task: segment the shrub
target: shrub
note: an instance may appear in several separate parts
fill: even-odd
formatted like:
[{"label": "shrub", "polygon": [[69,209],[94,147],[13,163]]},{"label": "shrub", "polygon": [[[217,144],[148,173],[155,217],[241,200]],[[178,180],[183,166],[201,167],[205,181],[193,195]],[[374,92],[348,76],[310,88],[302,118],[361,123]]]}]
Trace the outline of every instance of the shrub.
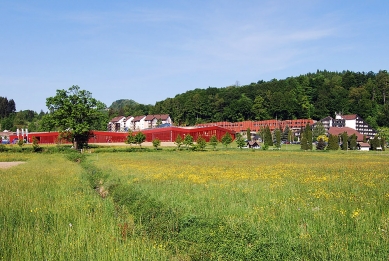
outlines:
[{"label": "shrub", "polygon": [[204,138],[200,136],[199,136],[196,142],[197,144],[197,146],[196,146],[198,150],[202,151],[204,150],[206,146],[206,142]]},{"label": "shrub", "polygon": [[157,150],[161,143],[159,139],[157,138],[152,141],[153,147]]},{"label": "shrub", "polygon": [[319,150],[324,150],[326,146],[326,143],[325,142],[321,137],[318,141],[317,146],[316,144],[316,149]]},{"label": "shrub", "polygon": [[85,159],[86,156],[78,151],[74,150],[70,151],[70,152],[66,154],[66,158],[71,161],[74,162],[80,163],[81,162]]},{"label": "shrub", "polygon": [[33,151],[36,152],[41,152],[42,150],[42,149],[39,145],[37,138],[33,136],[32,141],[33,139],[33,145],[32,143],[33,149]]}]

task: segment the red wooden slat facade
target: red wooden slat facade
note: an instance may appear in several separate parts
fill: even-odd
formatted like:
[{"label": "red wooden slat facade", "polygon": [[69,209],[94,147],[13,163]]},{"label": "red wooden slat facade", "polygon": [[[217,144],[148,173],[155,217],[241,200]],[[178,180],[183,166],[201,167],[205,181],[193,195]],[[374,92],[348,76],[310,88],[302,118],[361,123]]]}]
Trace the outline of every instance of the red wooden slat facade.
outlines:
[{"label": "red wooden slat facade", "polygon": [[235,132],[245,132],[249,128],[252,132],[257,132],[266,127],[267,126],[272,131],[278,128],[284,130],[286,126],[293,130],[299,130],[305,127],[307,123],[311,125],[315,122],[311,119],[306,119],[286,120],[282,121],[273,119],[274,120],[254,121],[247,121],[237,122],[231,123],[233,122],[219,122],[199,124],[197,126],[207,127],[212,126],[217,126],[231,130]]},{"label": "red wooden slat facade", "polygon": [[[145,134],[146,138],[146,142],[150,142],[157,138],[161,141],[168,142],[174,142],[179,134],[183,138],[189,134],[196,140],[200,135],[208,142],[213,135],[216,135],[217,139],[220,141],[222,137],[225,133],[229,133],[234,139],[235,135],[235,132],[218,126],[210,126],[208,127],[197,127],[189,128],[173,127],[159,128],[143,130],[141,132]],[[92,131],[90,140],[89,138],[89,143],[108,143],[112,142],[116,143],[125,142],[128,134],[127,132],[119,132],[97,131]],[[32,137],[36,137],[40,144],[52,144],[57,143],[58,136],[59,132],[34,132],[28,134],[28,142],[31,143],[32,141]],[[18,139],[17,135],[10,135],[11,143],[14,139]],[[133,132],[134,136],[137,132]],[[18,136],[21,138],[21,135]]]}]

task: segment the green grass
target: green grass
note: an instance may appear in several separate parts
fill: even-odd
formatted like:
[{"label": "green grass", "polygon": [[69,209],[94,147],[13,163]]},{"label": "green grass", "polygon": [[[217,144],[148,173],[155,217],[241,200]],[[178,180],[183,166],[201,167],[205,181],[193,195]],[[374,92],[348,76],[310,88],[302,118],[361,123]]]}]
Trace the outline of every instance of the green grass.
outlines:
[{"label": "green grass", "polygon": [[[0,198],[0,229],[1,233],[0,246],[0,260],[167,260],[166,255],[155,247],[154,243],[136,239],[129,241],[122,240],[121,231],[113,202],[109,199],[102,200],[89,186],[86,180],[82,178],[83,169],[77,164],[71,162],[61,155],[48,155],[37,154],[28,156],[26,164],[0,171],[1,180],[0,187],[2,194]],[[0,162],[12,156],[0,154]],[[15,154],[15,159],[20,160],[19,155]]]},{"label": "green grass", "polygon": [[6,170],[0,170],[2,181],[0,188],[4,195],[0,200],[0,228],[2,236],[0,240],[0,256],[5,260],[29,260],[33,259],[64,260],[302,260],[388,260],[389,230],[389,170],[387,166],[389,156],[388,152],[327,152],[288,150],[274,151],[223,149],[216,151],[206,151],[202,152],[165,150],[141,152],[104,152],[104,148],[97,153],[88,154],[82,164],[75,163],[74,157],[58,154],[40,154],[0,153],[0,161],[24,160],[28,163]]}]

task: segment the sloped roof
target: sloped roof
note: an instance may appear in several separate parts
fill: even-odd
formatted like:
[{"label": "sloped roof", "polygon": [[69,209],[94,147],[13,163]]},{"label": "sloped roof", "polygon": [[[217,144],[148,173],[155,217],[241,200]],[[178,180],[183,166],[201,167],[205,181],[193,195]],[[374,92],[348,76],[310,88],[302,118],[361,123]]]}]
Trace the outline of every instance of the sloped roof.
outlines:
[{"label": "sloped roof", "polygon": [[151,121],[155,118],[154,115],[147,115],[145,119],[145,121]]},{"label": "sloped roof", "polygon": [[169,114],[157,114],[159,115],[155,115],[154,114],[155,118],[163,120],[166,120],[170,117]]},{"label": "sloped roof", "polygon": [[365,142],[361,142],[358,144],[362,147],[370,147],[370,144]]},{"label": "sloped roof", "polygon": [[328,116],[320,120],[321,122],[324,121],[328,121],[334,119],[330,116]]},{"label": "sloped roof", "polygon": [[169,114],[158,114],[154,115],[147,115],[145,119],[145,121],[152,121],[154,118],[163,120],[167,120],[169,118]]},{"label": "sloped roof", "polygon": [[348,136],[352,136],[350,135],[355,134],[357,137],[357,141],[363,141],[363,135],[357,131],[351,128],[347,127],[330,127],[328,131],[328,133],[333,135],[337,135],[337,136],[342,134],[342,133],[346,132]]},{"label": "sloped roof", "polygon": [[341,119],[349,120],[353,120],[357,118],[357,114],[351,114],[349,115],[344,115],[340,116],[343,118]]},{"label": "sloped roof", "polygon": [[113,120],[112,118],[110,122],[114,123],[119,121],[123,119],[124,118],[126,117],[122,116],[116,116],[118,117],[114,117]]},{"label": "sloped roof", "polygon": [[133,122],[139,121],[143,119],[144,118],[145,118],[144,114],[143,116],[138,116],[134,117]]},{"label": "sloped roof", "polygon": [[248,140],[247,145],[252,146],[259,146],[259,144],[255,141],[249,141]]},{"label": "sloped roof", "polygon": [[129,120],[134,117],[132,116],[128,116],[126,119],[127,122]]}]

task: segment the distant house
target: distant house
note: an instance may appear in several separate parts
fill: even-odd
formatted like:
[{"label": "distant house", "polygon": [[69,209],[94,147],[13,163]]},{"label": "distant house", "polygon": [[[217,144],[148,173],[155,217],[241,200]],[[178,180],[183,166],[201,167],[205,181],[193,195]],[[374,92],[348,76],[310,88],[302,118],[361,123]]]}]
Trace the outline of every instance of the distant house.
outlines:
[{"label": "distant house", "polygon": [[248,141],[247,144],[248,147],[251,148],[260,148],[260,145],[255,141]]},{"label": "distant house", "polygon": [[132,130],[133,124],[132,122],[134,118],[133,116],[129,116],[127,117],[126,117],[124,130],[127,131]]},{"label": "distant house", "polygon": [[362,142],[363,140],[363,135],[354,129],[347,127],[330,127],[328,131],[328,134],[334,135],[338,136],[346,132],[348,136],[355,134],[357,138],[357,142]]},{"label": "distant house", "polygon": [[144,120],[144,128],[155,128],[159,126],[157,125],[168,124],[172,125],[172,121],[169,115],[167,114],[159,114],[157,115],[147,115],[145,119]]},{"label": "distant house", "polygon": [[118,116],[114,118],[109,122],[107,127],[108,131],[116,132],[123,131],[124,131],[125,125],[125,123],[126,117],[122,116]]},{"label": "distant house", "polygon": [[377,132],[358,115],[357,114],[343,115],[339,113],[337,113],[335,119],[329,116],[325,118],[320,120],[327,131],[328,132],[330,128],[336,127],[339,128],[343,128],[345,127],[350,128],[355,130],[363,136],[364,134],[369,139],[373,139]]},{"label": "distant house", "polygon": [[172,120],[168,114],[159,114],[155,115],[149,115],[145,116],[145,115],[133,117],[134,116],[123,117],[125,116],[119,116],[112,119],[108,124],[108,131],[117,132],[126,132],[130,130],[133,131],[137,131],[146,129],[150,129],[163,126],[168,127],[172,125]]},{"label": "distant house", "polygon": [[359,145],[358,146],[359,150],[364,151],[369,151],[370,147],[370,144],[369,143],[361,142],[357,144]]},{"label": "distant house", "polygon": [[146,116],[142,115],[144,116],[138,116],[134,117],[134,119],[132,121],[132,128],[133,126],[132,130],[137,131],[144,129],[144,121],[146,117]]}]

